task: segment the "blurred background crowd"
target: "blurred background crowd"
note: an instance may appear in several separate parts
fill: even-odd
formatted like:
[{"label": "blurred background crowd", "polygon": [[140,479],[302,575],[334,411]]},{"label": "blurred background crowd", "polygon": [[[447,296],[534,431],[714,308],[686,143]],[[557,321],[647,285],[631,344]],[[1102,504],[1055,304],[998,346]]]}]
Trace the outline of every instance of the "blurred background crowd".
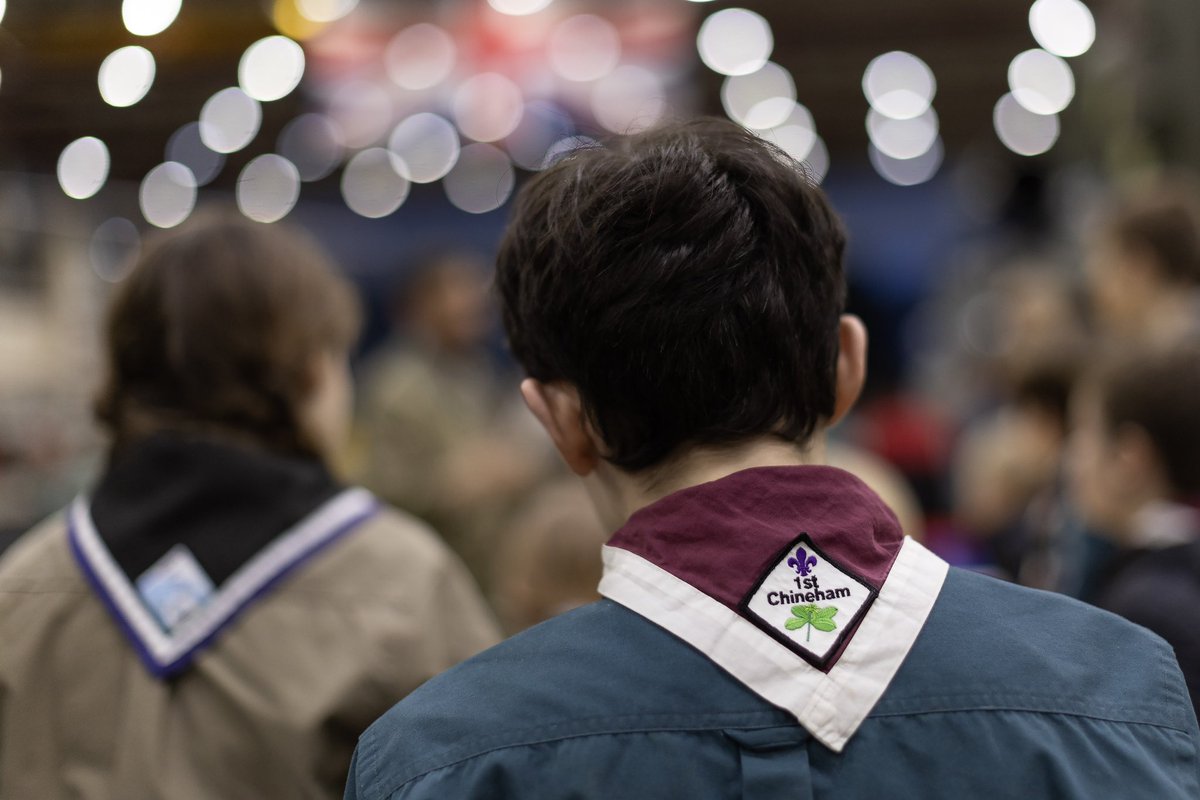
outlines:
[{"label": "blurred background crowd", "polygon": [[[877,486],[909,532],[952,562],[1110,605],[1122,571],[1143,555],[1196,541],[1200,484],[1200,324],[1200,116],[1200,5],[1192,0],[1016,0],[865,0],[851,4],[716,0],[0,0],[0,549],[94,478],[104,444],[91,421],[103,305],[150,230],[177,226],[204,205],[233,205],[252,220],[308,228],[358,286],[369,317],[356,362],[357,430],[340,466],[344,475],[433,524],[469,565],[510,631],[594,598],[606,535],[521,406],[490,293],[490,261],[514,191],[524,179],[569,149],[611,133],[640,130],[668,116],[725,115],[781,146],[820,181],[849,226],[850,307],[871,330],[870,385],[855,415],[837,429],[829,458]],[[1150,581],[1160,595],[1170,576]]]}]

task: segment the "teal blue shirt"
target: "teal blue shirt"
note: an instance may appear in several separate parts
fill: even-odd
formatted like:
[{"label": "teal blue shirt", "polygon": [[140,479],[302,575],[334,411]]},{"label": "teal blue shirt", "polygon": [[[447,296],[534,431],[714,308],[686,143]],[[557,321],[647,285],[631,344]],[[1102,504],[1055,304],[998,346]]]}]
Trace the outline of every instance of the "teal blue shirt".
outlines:
[{"label": "teal blue shirt", "polygon": [[348,800],[466,800],[470,798],[674,799],[760,798],[1064,800],[1197,800],[1200,796],[1200,731],[1171,647],[1145,629],[1079,602],[952,568],[902,535],[892,513],[857,478],[827,467],[750,470],[670,496],[636,513],[605,547],[604,600],[529,630],[428,682],[373,725],[360,739],[346,789]]},{"label": "teal blue shirt", "polygon": [[1188,800],[1200,799],[1200,732],[1172,651],[1161,639],[1119,618],[1064,598],[952,569],[926,626],[887,692],[840,755],[826,749],[784,712],[768,704],[679,639],[621,606],[604,600],[534,628],[433,679],[385,715],[361,738],[347,786],[347,800],[417,800],[483,798],[889,798],[930,798]]}]

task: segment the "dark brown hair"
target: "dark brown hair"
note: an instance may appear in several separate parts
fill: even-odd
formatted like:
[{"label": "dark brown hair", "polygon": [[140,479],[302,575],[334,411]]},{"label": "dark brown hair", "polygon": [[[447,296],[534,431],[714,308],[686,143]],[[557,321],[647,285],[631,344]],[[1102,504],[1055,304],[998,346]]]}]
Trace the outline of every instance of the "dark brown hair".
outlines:
[{"label": "dark brown hair", "polygon": [[1164,280],[1175,284],[1192,285],[1200,284],[1200,200],[1196,196],[1197,189],[1191,182],[1178,181],[1162,184],[1147,192],[1128,198],[1112,215],[1108,228],[1110,235],[1125,248],[1149,255]]},{"label": "dark brown hair", "polygon": [[360,319],[356,295],[311,239],[300,231],[248,222],[235,215],[222,213],[201,217],[183,227],[150,238],[128,279],[119,287],[108,312],[105,341],[107,373],[95,405],[97,418],[112,434],[116,448],[161,429],[219,431],[282,452],[311,455],[318,451],[297,418],[300,407],[311,389],[313,358],[325,349],[335,353],[349,349],[358,334]]},{"label": "dark brown hair", "polygon": [[1167,349],[1124,351],[1113,355],[1100,365],[1092,382],[1098,391],[1106,425],[1111,432],[1131,424],[1146,433],[1178,500],[1200,501],[1200,402],[1200,343],[1192,342]]},{"label": "dark brown hair", "polygon": [[839,316],[844,306],[843,229],[821,191],[806,178],[803,168],[770,143],[730,122],[706,119],[673,124],[575,151],[529,181],[521,193],[498,257],[497,278],[511,350],[533,379],[574,384],[613,464],[632,472],[660,465],[685,445],[728,445],[766,434],[802,444],[834,409]]}]

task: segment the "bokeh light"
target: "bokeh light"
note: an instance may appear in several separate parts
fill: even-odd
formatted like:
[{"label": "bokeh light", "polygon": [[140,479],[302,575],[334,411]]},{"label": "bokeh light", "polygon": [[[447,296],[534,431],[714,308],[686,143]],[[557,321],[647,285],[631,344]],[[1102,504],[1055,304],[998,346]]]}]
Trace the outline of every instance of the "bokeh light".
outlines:
[{"label": "bokeh light", "polygon": [[524,106],[521,90],[508,78],[497,73],[484,73],[470,78],[462,83],[454,95],[453,106],[455,121],[464,135],[477,141],[488,142],[504,138],[515,130],[522,117]]},{"label": "bokeh light", "polygon": [[258,40],[249,46],[241,57],[238,70],[239,84],[243,91],[252,98],[261,102],[267,102],[281,99],[293,91],[299,84],[304,74],[305,60],[303,48],[296,42],[284,36],[276,35]]},{"label": "bokeh light", "polygon": [[808,155],[803,161],[807,174],[813,183],[818,185],[823,182],[828,173],[831,164],[829,152],[823,139],[818,134]]},{"label": "bokeh light", "polygon": [[162,228],[174,227],[185,221],[194,209],[197,197],[197,185],[194,176],[186,166],[175,162],[166,162],[153,168],[142,181],[139,193],[139,203],[144,218],[152,225]]},{"label": "bokeh light", "polygon": [[810,156],[818,140],[815,123],[810,111],[803,105],[795,103],[783,124],[761,132],[761,137],[774,144],[795,160],[803,162]]},{"label": "bokeh light", "polygon": [[354,150],[377,144],[387,133],[394,119],[395,110],[391,94],[386,86],[364,79],[346,83],[329,98],[329,115],[340,125],[346,147]]},{"label": "bokeh light", "polygon": [[60,186],[66,195],[75,199],[85,199],[93,196],[102,188],[108,177],[110,165],[110,157],[108,149],[104,142],[95,137],[88,136],[77,139],[66,146],[60,155],[57,164],[57,175]]},{"label": "bokeh light", "polygon": [[547,151],[542,166],[543,170],[571,153],[582,148],[592,147],[598,144],[597,140],[584,135],[572,135],[560,139],[552,144]]},{"label": "bokeh light", "polygon": [[225,156],[212,150],[203,143],[200,136],[200,127],[198,122],[189,122],[177,129],[169,139],[165,151],[165,161],[178,162],[188,167],[192,172],[198,185],[203,186],[215,179],[224,165]]},{"label": "bokeh light", "polygon": [[121,281],[129,274],[140,251],[141,239],[137,226],[128,219],[121,217],[113,217],[99,224],[94,231],[89,241],[88,252],[92,269],[98,277],[107,282],[114,283]]},{"label": "bokeh light", "polygon": [[617,29],[607,20],[591,14],[582,14],[570,17],[558,24],[550,35],[547,47],[547,55],[550,66],[558,75],[568,80],[581,82],[597,80],[611,73],[619,65],[621,54],[621,41]]},{"label": "bokeh light", "polygon": [[163,31],[173,23],[181,9],[181,0],[124,0],[121,13],[124,25],[129,32],[139,36],[153,36]]},{"label": "bokeh light", "polygon": [[358,0],[296,0],[296,6],[301,15],[312,22],[325,23],[331,22],[346,16],[358,6]]},{"label": "bokeh light", "polygon": [[712,13],[701,25],[697,40],[697,46],[701,60],[713,71],[726,75],[746,75],[761,69],[770,57],[774,46],[773,35],[769,24],[761,15],[743,8],[731,8]]},{"label": "bokeh light", "polygon": [[1029,10],[1029,25],[1034,38],[1041,47],[1053,54],[1062,57],[1077,57],[1091,48],[1095,38],[1095,24],[1093,16],[1088,7],[1078,0],[1036,0]]},{"label": "bokeh light", "polygon": [[994,127],[999,138],[1006,147],[1019,155],[1030,156],[1038,155],[1049,150],[1057,140],[1060,130],[1058,115],[1051,114],[1047,115],[1037,114],[1025,108],[1010,94],[1005,94],[996,104],[993,115]]},{"label": "bokeh light", "polygon": [[928,181],[935,175],[942,164],[944,153],[940,138],[938,138],[926,152],[916,157],[908,159],[895,159],[881,152],[873,145],[868,145],[868,158],[879,175],[889,182],[901,186],[917,185]]},{"label": "bokeh light", "polygon": [[236,200],[239,210],[251,220],[266,223],[273,223],[285,217],[296,204],[300,191],[300,175],[295,165],[282,156],[272,153],[256,157],[245,166],[239,176],[236,187]]},{"label": "bokeh light", "polygon": [[616,133],[635,133],[653,125],[661,119],[666,110],[665,90],[658,74],[642,67],[631,65],[623,65],[593,85],[591,96],[591,108],[597,122],[606,130]]},{"label": "bokeh light", "polygon": [[534,171],[542,169],[553,145],[574,133],[574,127],[570,114],[549,101],[534,101],[527,105],[520,124],[504,141],[504,146],[515,164],[527,170]]},{"label": "bokeh light", "polygon": [[297,0],[271,0],[271,20],[277,31],[295,40],[306,41],[314,37],[325,29],[326,23],[315,21],[303,15],[297,5]]},{"label": "bokeh light", "polygon": [[369,218],[382,218],[394,212],[403,204],[409,193],[411,184],[398,170],[395,157],[385,148],[369,148],[358,153],[348,162],[343,172],[341,184],[342,195],[348,207],[357,214]]},{"label": "bokeh light", "polygon": [[105,102],[115,107],[127,107],[135,104],[145,97],[152,85],[156,74],[156,66],[154,56],[148,50],[140,46],[133,45],[120,48],[107,56],[101,64],[98,74],[98,84],[100,95]]},{"label": "bokeh light", "polygon": [[764,130],[779,126],[790,114],[795,105],[795,101],[782,97],[773,97],[756,103],[747,115],[743,125],[752,130]]},{"label": "bokeh light", "polygon": [[7,6],[7,0],[0,0],[0,23],[2,23],[6,12]]},{"label": "bokeh light", "polygon": [[318,113],[306,113],[290,121],[281,132],[277,144],[277,151],[295,165],[302,181],[317,181],[331,174],[341,162],[345,153],[344,138],[337,123],[326,115]]},{"label": "bokeh light", "polygon": [[457,163],[444,179],[443,185],[449,201],[458,208],[469,213],[480,214],[495,210],[505,203],[513,190],[515,179],[513,166],[508,156],[500,149],[488,144],[473,144],[463,148]]},{"label": "bokeh light", "polygon": [[885,116],[873,108],[868,111],[866,124],[870,141],[881,153],[896,159],[910,159],[922,155],[932,147],[938,136],[939,126],[936,114],[931,107],[919,116],[907,119],[896,119]]},{"label": "bokeh light", "polygon": [[925,62],[913,54],[901,51],[892,51],[876,57],[868,65],[864,73],[862,85],[864,94],[873,109],[885,116],[899,120],[915,118],[923,114],[930,106],[936,92],[936,82],[932,71]]},{"label": "bokeh light", "polygon": [[510,15],[519,16],[532,14],[542,10],[549,6],[552,0],[488,0],[489,5],[498,12]]},{"label": "bokeh light", "polygon": [[460,144],[457,130],[448,120],[434,113],[422,112],[409,117],[396,126],[388,140],[388,148],[398,159],[396,166],[401,175],[415,183],[429,183],[444,177],[456,163],[460,152]]},{"label": "bokeh light", "polygon": [[1044,50],[1032,49],[1017,55],[1010,64],[1008,71],[1008,81],[1012,96],[1025,108],[1037,114],[1055,114],[1066,108],[1074,97],[1075,89],[1074,77],[1070,67],[1064,60]]},{"label": "bokeh light", "polygon": [[240,150],[249,144],[258,133],[262,119],[261,105],[238,87],[229,87],[214,94],[202,107],[199,119],[201,139],[206,146],[219,153],[232,153]]},{"label": "bokeh light", "polygon": [[721,90],[721,102],[730,119],[750,129],[767,129],[782,124],[787,118],[793,108],[796,95],[794,80],[788,71],[776,63],[768,62],[760,69],[750,74],[726,77]]},{"label": "bokeh light", "polygon": [[423,90],[436,86],[447,78],[454,68],[457,57],[457,48],[452,37],[443,29],[430,23],[418,23],[402,30],[393,37],[385,50],[384,59],[387,72],[392,81],[403,88],[411,90]]}]

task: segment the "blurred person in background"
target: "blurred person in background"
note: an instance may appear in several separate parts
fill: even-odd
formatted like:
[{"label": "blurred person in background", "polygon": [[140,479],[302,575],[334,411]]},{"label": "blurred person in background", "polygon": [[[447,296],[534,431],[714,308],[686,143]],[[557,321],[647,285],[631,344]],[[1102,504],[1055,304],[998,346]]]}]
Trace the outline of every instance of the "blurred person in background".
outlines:
[{"label": "blurred person in background", "polygon": [[1099,332],[1110,338],[1162,345],[1200,334],[1200,189],[1190,181],[1163,182],[1122,198],[1104,221],[1089,250],[1086,265],[1089,292]]},{"label": "blurred person in background", "polygon": [[358,333],[358,308],[353,292],[307,237],[217,214],[150,242],[111,304],[105,336],[106,377],[96,405],[98,419],[112,439],[106,467],[91,492],[17,541],[0,564],[0,798],[331,798],[339,793],[357,736],[373,718],[426,679],[498,640],[495,625],[462,565],[426,526],[377,502],[366,490],[341,485],[325,465],[343,443],[351,401],[347,354]]},{"label": "blurred person in background", "polygon": [[910,483],[903,473],[889,462],[867,449],[848,442],[831,440],[826,443],[826,463],[850,473],[861,480],[876,493],[895,514],[904,534],[921,542],[925,536],[925,522],[920,503]]},{"label": "blurred person in background", "polygon": [[396,332],[363,366],[359,424],[363,484],[396,505],[429,521],[462,557],[482,584],[490,578],[491,547],[501,521],[544,472],[550,457],[508,385],[502,381],[486,348],[495,318],[485,268],[473,255],[446,251],[424,260],[407,280],[395,303]]},{"label": "blurred person in background", "polygon": [[731,122],[700,120],[672,124],[571,152],[524,185],[499,253],[497,275],[510,345],[528,374],[521,393],[570,469],[581,478],[605,527],[616,531],[606,546],[600,601],[552,619],[435,678],[383,716],[359,741],[346,797],[401,799],[530,797],[694,798],[814,796],[848,798],[1195,798],[1200,790],[1200,732],[1178,667],[1166,644],[1140,627],[1073,601],[954,568],[908,537],[880,498],[855,476],[824,464],[825,431],[849,411],[865,381],[866,331],[858,318],[845,315],[844,234],[840,221],[800,166],[763,139]]},{"label": "blurred person in background", "polygon": [[1190,688],[1193,704],[1200,702],[1200,402],[1200,341],[1158,350],[1135,349],[1117,356],[1085,381],[1075,399],[1070,463],[1074,499],[1087,521],[1118,547],[1091,598],[1093,602],[1163,636],[1174,648]]},{"label": "blurred person in background", "polygon": [[[1062,484],[1062,454],[1066,439],[1068,398],[1086,351],[1086,329],[1078,284],[1048,261],[1025,259],[1004,267],[990,276],[963,321],[974,330],[974,355],[956,370],[960,383],[985,389],[971,409],[959,437],[951,474],[956,527],[977,543],[988,568],[1000,576],[1033,587],[1077,594],[1082,577],[1076,566],[1083,546],[1078,525],[1072,520]],[[973,368],[980,380],[962,380]]]},{"label": "blurred person in background", "polygon": [[956,517],[963,529],[983,543],[991,563],[1001,576],[1029,586],[1077,595],[1083,577],[1078,570],[1082,550],[1081,533],[1067,506],[1062,474],[1062,456],[1067,440],[1067,404],[1079,368],[1078,353],[1063,352],[1036,357],[1012,376],[1011,395],[1000,407],[973,423],[963,434],[954,471]]},{"label": "blurred person in background", "polygon": [[600,596],[597,589],[602,573],[602,548],[611,533],[600,522],[583,486],[571,477],[565,476],[538,489],[510,520],[496,540],[491,561],[493,596],[497,612],[509,632],[515,633],[577,607],[596,601]]}]

